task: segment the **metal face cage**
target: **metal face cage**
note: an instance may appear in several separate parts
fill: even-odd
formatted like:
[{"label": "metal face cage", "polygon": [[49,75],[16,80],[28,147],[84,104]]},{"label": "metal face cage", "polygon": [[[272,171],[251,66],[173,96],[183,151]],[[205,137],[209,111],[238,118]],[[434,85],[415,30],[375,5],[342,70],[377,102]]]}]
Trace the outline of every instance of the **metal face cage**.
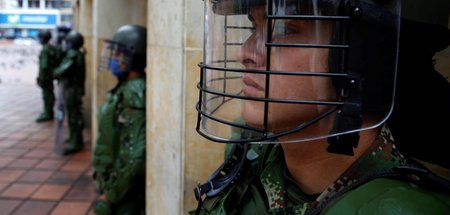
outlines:
[{"label": "metal face cage", "polygon": [[[299,142],[339,136],[377,127],[386,120],[392,109],[394,94],[397,59],[400,1],[394,0],[380,4],[367,1],[288,0],[219,0],[205,2],[205,27],[204,60],[200,63],[199,100],[196,107],[198,113],[197,132],[211,141],[227,143],[282,143]],[[319,97],[311,97],[301,93],[297,97],[287,90],[286,96],[278,96],[275,90],[289,87],[279,80],[283,79],[300,80],[310,79],[310,83],[297,86],[310,85],[312,90],[321,89],[321,85],[314,83],[331,83],[335,91],[335,96],[326,96],[320,93]],[[263,7],[265,11],[264,18],[265,22],[264,33],[258,36],[263,39],[264,43],[258,45],[265,50],[258,50],[253,54],[249,54],[252,62],[241,58],[243,50],[258,34],[258,26],[252,22],[252,8]],[[288,23],[301,23],[315,26],[310,40],[277,40],[277,34],[287,39],[291,33],[285,30]],[[310,53],[321,56],[327,54],[326,60],[322,57],[308,58],[313,63],[300,69],[283,67],[292,55],[282,53]],[[250,121],[248,115],[256,115],[247,107],[252,105],[260,110],[258,124]],[[276,116],[284,112],[294,112],[279,122],[289,122],[288,125],[277,122]],[[316,114],[303,118],[297,116],[307,112],[314,106]],[[322,38],[324,26],[328,26],[331,32],[326,39],[316,39]],[[245,93],[249,87],[259,88],[259,94]],[[256,85],[254,80],[247,80],[248,76],[259,77],[260,82]],[[255,66],[259,61],[265,62],[264,66]],[[298,57],[298,62],[309,61]],[[284,106],[293,108],[280,108]]]}]

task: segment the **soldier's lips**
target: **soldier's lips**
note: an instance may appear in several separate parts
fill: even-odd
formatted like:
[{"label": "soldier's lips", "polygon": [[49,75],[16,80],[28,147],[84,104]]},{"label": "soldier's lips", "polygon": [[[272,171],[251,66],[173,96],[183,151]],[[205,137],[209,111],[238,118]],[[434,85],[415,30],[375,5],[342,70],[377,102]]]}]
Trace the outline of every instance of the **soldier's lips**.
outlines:
[{"label": "soldier's lips", "polygon": [[245,96],[258,97],[264,97],[265,89],[252,78],[248,75],[244,75],[243,77],[243,81],[244,85],[243,88],[243,92]]}]

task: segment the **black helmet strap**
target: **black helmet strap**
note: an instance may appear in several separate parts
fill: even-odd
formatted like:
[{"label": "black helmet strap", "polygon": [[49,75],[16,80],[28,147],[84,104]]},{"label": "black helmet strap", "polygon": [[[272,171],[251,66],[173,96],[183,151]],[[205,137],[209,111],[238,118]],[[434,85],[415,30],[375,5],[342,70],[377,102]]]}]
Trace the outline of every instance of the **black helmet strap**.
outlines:
[{"label": "black helmet strap", "polygon": [[[344,103],[340,108],[334,120],[333,127],[330,133],[332,135],[338,133],[344,133],[339,135],[332,136],[327,139],[329,145],[327,148],[327,152],[354,156],[353,148],[358,147],[359,137],[359,132],[346,133],[344,132],[348,131],[360,129],[362,124],[362,87],[363,85],[360,71],[352,69],[352,65],[356,62],[350,62],[357,60],[349,53],[347,53],[343,56],[349,61],[344,67],[338,68],[342,71],[348,73],[347,78],[338,80],[337,86],[340,91]],[[362,12],[361,6],[359,0],[354,0],[349,2],[348,12],[351,18],[350,24],[351,23],[360,19]],[[334,40],[338,40],[348,42],[349,40],[349,34],[348,31],[346,35],[333,35],[335,36]],[[341,28],[344,27],[343,32],[350,29],[345,29],[345,25],[343,26],[337,26]],[[351,52],[352,48],[350,46],[348,52]]]},{"label": "black helmet strap", "polygon": [[[355,130],[361,128],[362,122],[362,87],[361,80],[355,77],[349,76],[345,81],[347,82],[343,84],[342,95],[345,101],[341,108],[338,112],[335,118],[332,130],[331,129],[330,134],[340,133],[351,130]],[[327,140],[329,144],[327,151],[331,153],[335,153],[354,156],[353,148],[355,148],[358,146],[359,138],[359,132],[353,132],[351,133],[338,135],[329,137]]]}]

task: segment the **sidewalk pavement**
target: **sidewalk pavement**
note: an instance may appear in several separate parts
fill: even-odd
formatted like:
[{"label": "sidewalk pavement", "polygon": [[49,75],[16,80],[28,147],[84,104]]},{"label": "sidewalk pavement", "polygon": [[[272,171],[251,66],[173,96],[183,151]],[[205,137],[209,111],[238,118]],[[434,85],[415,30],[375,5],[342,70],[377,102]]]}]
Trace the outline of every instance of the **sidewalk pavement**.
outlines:
[{"label": "sidewalk pavement", "polygon": [[68,156],[61,156],[53,152],[54,138],[54,122],[35,123],[35,119],[42,110],[42,102],[40,89],[36,86],[25,84],[0,84],[0,215],[89,215],[93,214],[91,207],[92,201],[98,197],[94,189],[91,177],[91,160],[90,133],[87,129],[83,132],[85,145],[84,150],[76,154]]}]

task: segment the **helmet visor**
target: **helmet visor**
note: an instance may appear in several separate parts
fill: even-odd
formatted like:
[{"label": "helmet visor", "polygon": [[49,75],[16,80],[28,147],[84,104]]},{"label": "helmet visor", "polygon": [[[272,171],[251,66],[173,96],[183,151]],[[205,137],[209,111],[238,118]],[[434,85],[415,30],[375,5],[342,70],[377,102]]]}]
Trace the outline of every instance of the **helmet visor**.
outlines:
[{"label": "helmet visor", "polygon": [[117,61],[120,66],[123,67],[123,70],[127,71],[129,70],[130,60],[130,53],[125,47],[123,44],[108,40],[105,40],[103,44],[104,44],[102,51],[101,59],[99,69],[100,72],[109,71],[111,70],[112,63],[112,59],[113,60]]},{"label": "helmet visor", "polygon": [[400,0],[383,1],[382,5],[367,1],[293,0],[205,0],[205,29],[204,58],[201,64],[201,79],[198,85],[200,92],[198,107],[199,117],[197,129],[200,134],[214,141],[225,142],[285,143],[312,140],[354,132],[376,127],[386,120],[390,113],[394,94],[397,58]]}]

